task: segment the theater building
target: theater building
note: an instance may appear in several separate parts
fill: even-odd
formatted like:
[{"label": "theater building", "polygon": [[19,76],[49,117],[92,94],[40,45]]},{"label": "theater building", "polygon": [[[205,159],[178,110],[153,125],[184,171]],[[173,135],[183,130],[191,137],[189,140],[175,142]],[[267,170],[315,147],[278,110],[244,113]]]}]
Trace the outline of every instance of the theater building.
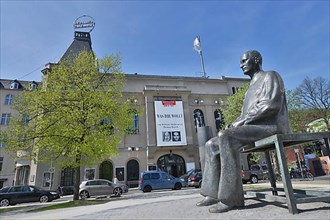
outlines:
[{"label": "theater building", "polygon": [[[136,107],[142,111],[134,117],[134,131],[124,137],[120,146],[118,146],[119,153],[118,157],[109,157],[107,160],[96,162],[94,166],[81,168],[81,180],[100,178],[112,180],[116,177],[118,181],[126,183],[131,187],[137,186],[140,172],[147,170],[163,170],[175,176],[180,176],[192,168],[200,168],[199,143],[198,136],[199,128],[207,127],[210,136],[214,136],[221,127],[223,119],[221,115],[228,96],[234,94],[237,89],[250,80],[245,78],[220,77],[216,79],[200,77],[193,77],[146,75],[138,73],[126,74],[126,85],[124,91],[125,101],[134,102]],[[16,158],[10,158],[3,149],[10,146],[1,145],[0,154],[0,186],[24,184],[36,185],[45,188],[55,189],[59,186],[73,186],[73,169],[69,168],[63,169],[50,164],[42,164],[21,160],[19,153]],[[27,89],[33,89],[39,83],[7,79],[0,79],[1,115],[1,130],[6,128],[11,116],[16,113],[11,108],[12,100],[20,93]],[[66,51],[61,59],[78,53],[82,50],[92,50],[90,33],[80,32],[75,32],[74,39],[72,43]],[[48,64],[42,72],[45,74],[52,64]]]}]

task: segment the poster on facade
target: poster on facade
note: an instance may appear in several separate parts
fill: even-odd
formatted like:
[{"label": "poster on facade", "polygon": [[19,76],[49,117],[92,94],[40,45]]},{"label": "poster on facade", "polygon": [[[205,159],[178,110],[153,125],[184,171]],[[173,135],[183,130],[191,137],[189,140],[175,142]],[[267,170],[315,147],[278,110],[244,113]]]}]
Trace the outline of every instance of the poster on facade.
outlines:
[{"label": "poster on facade", "polygon": [[168,146],[187,145],[184,119],[183,110],[183,105],[182,101],[155,101],[155,114],[157,142],[157,146]]}]

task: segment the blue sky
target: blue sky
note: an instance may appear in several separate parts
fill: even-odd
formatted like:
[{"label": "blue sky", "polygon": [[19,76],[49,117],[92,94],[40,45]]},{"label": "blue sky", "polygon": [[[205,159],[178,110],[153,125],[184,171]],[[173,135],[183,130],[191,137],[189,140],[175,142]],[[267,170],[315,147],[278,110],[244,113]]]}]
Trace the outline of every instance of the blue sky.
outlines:
[{"label": "blue sky", "polygon": [[99,58],[113,53],[118,54],[122,57],[122,70],[126,73],[133,73],[157,75],[202,76],[199,54],[193,50],[193,41],[198,34],[201,38],[206,74],[209,78],[231,77],[245,77],[239,67],[239,59],[244,51],[252,49],[260,50],[264,60],[263,69],[268,70],[276,70],[282,75],[287,89],[295,89],[306,76],[313,78],[320,76],[330,79],[329,40],[330,6],[328,0],[282,1],[165,1],[66,1],[62,0],[50,1],[29,1],[1,0],[1,48],[0,77],[4,79],[34,80],[40,81],[42,75],[40,71],[48,62],[57,62],[73,41],[73,23],[75,19],[84,14],[92,16],[96,22],[96,26],[91,33],[93,50]]}]

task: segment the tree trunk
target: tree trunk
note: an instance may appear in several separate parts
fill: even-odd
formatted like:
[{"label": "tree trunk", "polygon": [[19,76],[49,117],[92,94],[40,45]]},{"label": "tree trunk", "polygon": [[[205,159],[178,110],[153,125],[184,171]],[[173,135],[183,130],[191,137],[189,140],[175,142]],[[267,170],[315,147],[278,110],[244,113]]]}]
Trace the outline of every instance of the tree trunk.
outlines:
[{"label": "tree trunk", "polygon": [[76,167],[75,166],[74,179],[74,194],[73,198],[74,202],[75,200],[79,200],[79,193],[80,177],[80,167],[81,169],[80,162],[80,158],[81,158],[79,154],[76,159],[76,163],[80,165]]}]

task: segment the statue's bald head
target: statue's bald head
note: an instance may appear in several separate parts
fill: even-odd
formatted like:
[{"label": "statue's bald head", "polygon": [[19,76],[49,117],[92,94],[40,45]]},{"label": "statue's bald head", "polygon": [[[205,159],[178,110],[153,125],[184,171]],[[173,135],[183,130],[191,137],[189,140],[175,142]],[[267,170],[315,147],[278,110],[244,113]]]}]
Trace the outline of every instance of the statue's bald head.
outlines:
[{"label": "statue's bald head", "polygon": [[250,51],[246,51],[245,54],[247,54],[250,59],[252,58],[256,64],[260,64],[258,65],[262,66],[262,57],[260,53],[261,52],[259,52],[256,50],[248,50]]}]

